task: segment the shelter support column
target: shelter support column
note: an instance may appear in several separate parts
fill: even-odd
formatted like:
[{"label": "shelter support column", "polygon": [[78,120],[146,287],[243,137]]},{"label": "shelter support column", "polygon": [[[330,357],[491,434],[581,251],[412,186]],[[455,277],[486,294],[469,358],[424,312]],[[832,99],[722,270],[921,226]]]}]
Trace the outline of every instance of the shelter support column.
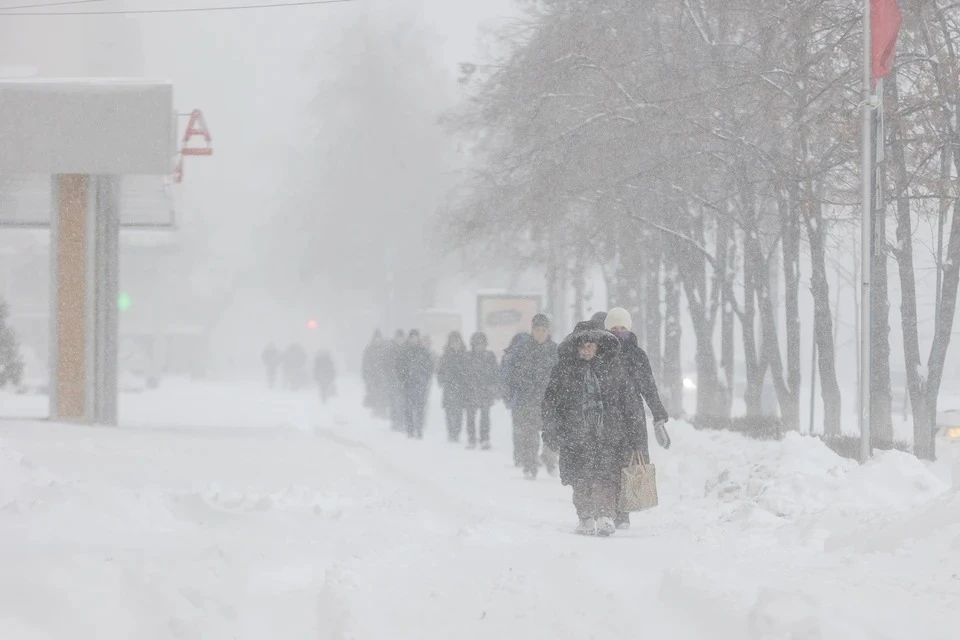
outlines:
[{"label": "shelter support column", "polygon": [[53,280],[50,391],[50,416],[55,420],[115,425],[117,420],[117,305],[119,261],[118,179],[114,177],[76,174],[62,174],[53,177],[53,214],[51,218],[52,241],[51,248]]}]

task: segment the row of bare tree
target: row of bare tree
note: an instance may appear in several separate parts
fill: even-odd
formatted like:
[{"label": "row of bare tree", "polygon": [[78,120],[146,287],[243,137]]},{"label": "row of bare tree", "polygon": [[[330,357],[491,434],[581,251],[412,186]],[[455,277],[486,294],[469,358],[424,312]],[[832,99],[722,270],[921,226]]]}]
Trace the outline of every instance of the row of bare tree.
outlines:
[{"label": "row of bare tree", "polygon": [[[637,314],[654,367],[674,399],[681,393],[681,301],[684,297],[696,341],[697,413],[702,416],[730,416],[735,360],[743,361],[746,381],[743,397],[749,414],[760,414],[763,382],[771,379],[785,426],[799,429],[801,374],[801,255],[809,271],[824,434],[840,434],[842,416],[830,282],[831,248],[856,237],[859,218],[859,88],[862,33],[860,3],[847,0],[542,0],[525,3],[525,17],[503,29],[503,55],[488,65],[465,65],[462,81],[470,95],[469,106],[451,118],[460,132],[471,137],[476,165],[446,211],[447,232],[459,247],[523,264],[544,266],[552,293],[570,286],[581,298],[588,269],[602,268],[612,300]],[[956,226],[958,147],[960,5],[950,0],[901,0],[904,18],[895,70],[883,86],[885,158],[880,166],[874,277],[874,431],[881,440],[892,440],[887,265],[895,263],[900,282],[904,357],[918,456],[932,458],[937,399],[953,322],[960,265],[960,225]],[[918,318],[913,233],[918,219],[939,218],[945,249],[938,259],[936,318]],[[925,361],[921,353],[918,321],[936,326]],[[737,330],[743,353],[734,354]]]}]

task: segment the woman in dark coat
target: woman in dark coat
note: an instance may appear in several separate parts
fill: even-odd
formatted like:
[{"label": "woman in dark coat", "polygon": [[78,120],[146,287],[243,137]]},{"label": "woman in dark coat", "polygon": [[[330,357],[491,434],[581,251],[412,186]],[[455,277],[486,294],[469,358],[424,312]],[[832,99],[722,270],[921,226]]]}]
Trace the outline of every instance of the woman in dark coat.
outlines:
[{"label": "woman in dark coat", "polygon": [[471,350],[468,356],[471,392],[467,410],[467,422],[468,448],[474,449],[477,444],[476,421],[477,413],[480,413],[480,431],[479,438],[481,449],[490,450],[490,410],[496,399],[500,396],[497,359],[493,352],[487,349],[488,343],[487,335],[478,331],[471,338]]},{"label": "woman in dark coat", "polygon": [[[605,319],[605,327],[619,339],[621,344],[621,358],[628,377],[633,383],[635,391],[641,399],[640,406],[641,413],[640,450],[644,462],[650,463],[646,417],[643,411],[643,401],[648,405],[652,414],[656,437],[662,447],[669,448],[670,442],[665,426],[669,416],[660,398],[650,362],[646,353],[639,345],[637,337],[632,331],[632,316],[626,309],[618,307],[610,310]],[[629,514],[625,512],[618,512],[615,522],[618,528],[624,529],[629,528],[630,523]]]},{"label": "woman in dark coat", "polygon": [[604,330],[586,328],[571,334],[564,342],[559,362],[553,370],[543,402],[544,443],[560,452],[560,475],[562,483],[573,488],[573,500],[580,522],[576,530],[578,534],[610,536],[616,529],[614,522],[621,479],[621,470],[629,464],[630,457],[639,450],[642,410],[620,358],[620,343],[614,335]]},{"label": "woman in dark coat", "polygon": [[449,334],[447,342],[442,355],[439,360],[437,376],[438,383],[442,390],[442,402],[446,415],[448,434],[449,442],[458,442],[464,421],[464,414],[467,409],[470,382],[468,366],[468,356],[465,343],[460,333],[455,331]]}]

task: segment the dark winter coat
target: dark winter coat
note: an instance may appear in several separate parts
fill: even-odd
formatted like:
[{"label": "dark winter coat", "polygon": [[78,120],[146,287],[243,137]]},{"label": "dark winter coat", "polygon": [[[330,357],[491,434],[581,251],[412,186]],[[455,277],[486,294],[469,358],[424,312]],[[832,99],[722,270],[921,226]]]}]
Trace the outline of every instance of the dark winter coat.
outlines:
[{"label": "dark winter coat", "polygon": [[402,343],[398,344],[395,340],[385,345],[383,353],[383,363],[388,390],[392,393],[403,393],[403,381],[401,377],[401,355],[407,347],[406,343]]},{"label": "dark winter coat", "polygon": [[439,361],[437,376],[438,383],[442,390],[442,403],[445,408],[458,409],[465,408],[469,403],[470,373],[468,358],[468,353],[464,350],[445,349]]},{"label": "dark winter coat", "polygon": [[549,339],[541,345],[532,340],[524,347],[517,359],[512,391],[514,405],[513,409],[536,407],[541,406],[553,368],[557,361],[557,344]]},{"label": "dark winter coat", "polygon": [[405,344],[398,349],[397,362],[397,376],[402,390],[409,398],[423,397],[425,398],[429,390],[430,383],[433,373],[433,360],[429,351],[422,345]]},{"label": "dark winter coat", "polygon": [[[627,465],[632,454],[640,449],[643,417],[639,396],[634,389],[619,354],[621,344],[613,334],[602,330],[589,329],[573,333],[565,341],[564,355],[554,369],[542,405],[544,423],[543,438],[545,445],[560,452],[560,473],[563,484],[570,485],[584,478],[618,483],[621,469]],[[599,428],[589,425],[585,419],[586,373],[590,368],[598,380],[602,402],[602,424]],[[598,354],[590,361],[582,360],[577,353],[580,345],[588,341],[598,344]]]},{"label": "dark winter coat", "polygon": [[361,369],[363,380],[368,387],[374,386],[380,384],[386,372],[385,365],[387,344],[381,341],[373,341],[364,350],[362,358],[362,365]]},{"label": "dark winter coat", "polygon": [[512,339],[501,360],[500,367],[500,384],[504,392],[504,401],[508,408],[513,409],[516,405],[516,392],[518,385],[518,364],[525,349],[534,340],[530,333],[518,333]]},{"label": "dark winter coat", "polygon": [[496,356],[490,350],[472,350],[467,355],[469,378],[469,392],[468,408],[478,409],[491,407],[500,394]]},{"label": "dark winter coat", "polygon": [[650,408],[654,421],[668,421],[669,415],[660,398],[647,353],[639,345],[635,334],[631,333],[625,338],[620,339],[621,345],[620,356],[629,379],[633,382],[636,391],[641,399],[640,409],[642,421],[641,448],[646,459],[649,459],[647,426],[645,413],[643,407],[643,400]]},{"label": "dark winter coat", "polygon": [[393,360],[391,356],[393,345],[383,340],[371,342],[364,351],[362,362],[362,374],[366,387],[366,395],[364,399],[364,406],[375,408],[383,408],[388,404],[394,370]]}]

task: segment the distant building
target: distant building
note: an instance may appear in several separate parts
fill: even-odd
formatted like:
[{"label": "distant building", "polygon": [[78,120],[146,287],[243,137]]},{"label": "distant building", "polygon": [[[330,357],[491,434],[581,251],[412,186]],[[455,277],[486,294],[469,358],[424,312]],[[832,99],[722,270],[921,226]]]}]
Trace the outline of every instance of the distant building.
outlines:
[{"label": "distant building", "polygon": [[[188,285],[190,262],[182,228],[160,228],[181,219],[177,188],[167,176],[132,176],[124,179],[121,189],[121,222],[141,227],[124,229],[121,234],[120,331],[121,369],[153,377],[165,374],[204,375],[208,365],[209,328],[194,319],[211,316],[203,313],[208,302],[193,295]],[[50,233],[38,225],[50,221],[51,189],[49,176],[17,175],[0,177],[0,225],[0,252],[0,295],[10,302],[12,321],[25,351],[29,376],[45,376],[49,342],[50,260]],[[0,78],[47,77],[138,77],[143,75],[143,52],[138,22],[126,16],[118,15],[95,20],[26,17],[0,21]]]}]

